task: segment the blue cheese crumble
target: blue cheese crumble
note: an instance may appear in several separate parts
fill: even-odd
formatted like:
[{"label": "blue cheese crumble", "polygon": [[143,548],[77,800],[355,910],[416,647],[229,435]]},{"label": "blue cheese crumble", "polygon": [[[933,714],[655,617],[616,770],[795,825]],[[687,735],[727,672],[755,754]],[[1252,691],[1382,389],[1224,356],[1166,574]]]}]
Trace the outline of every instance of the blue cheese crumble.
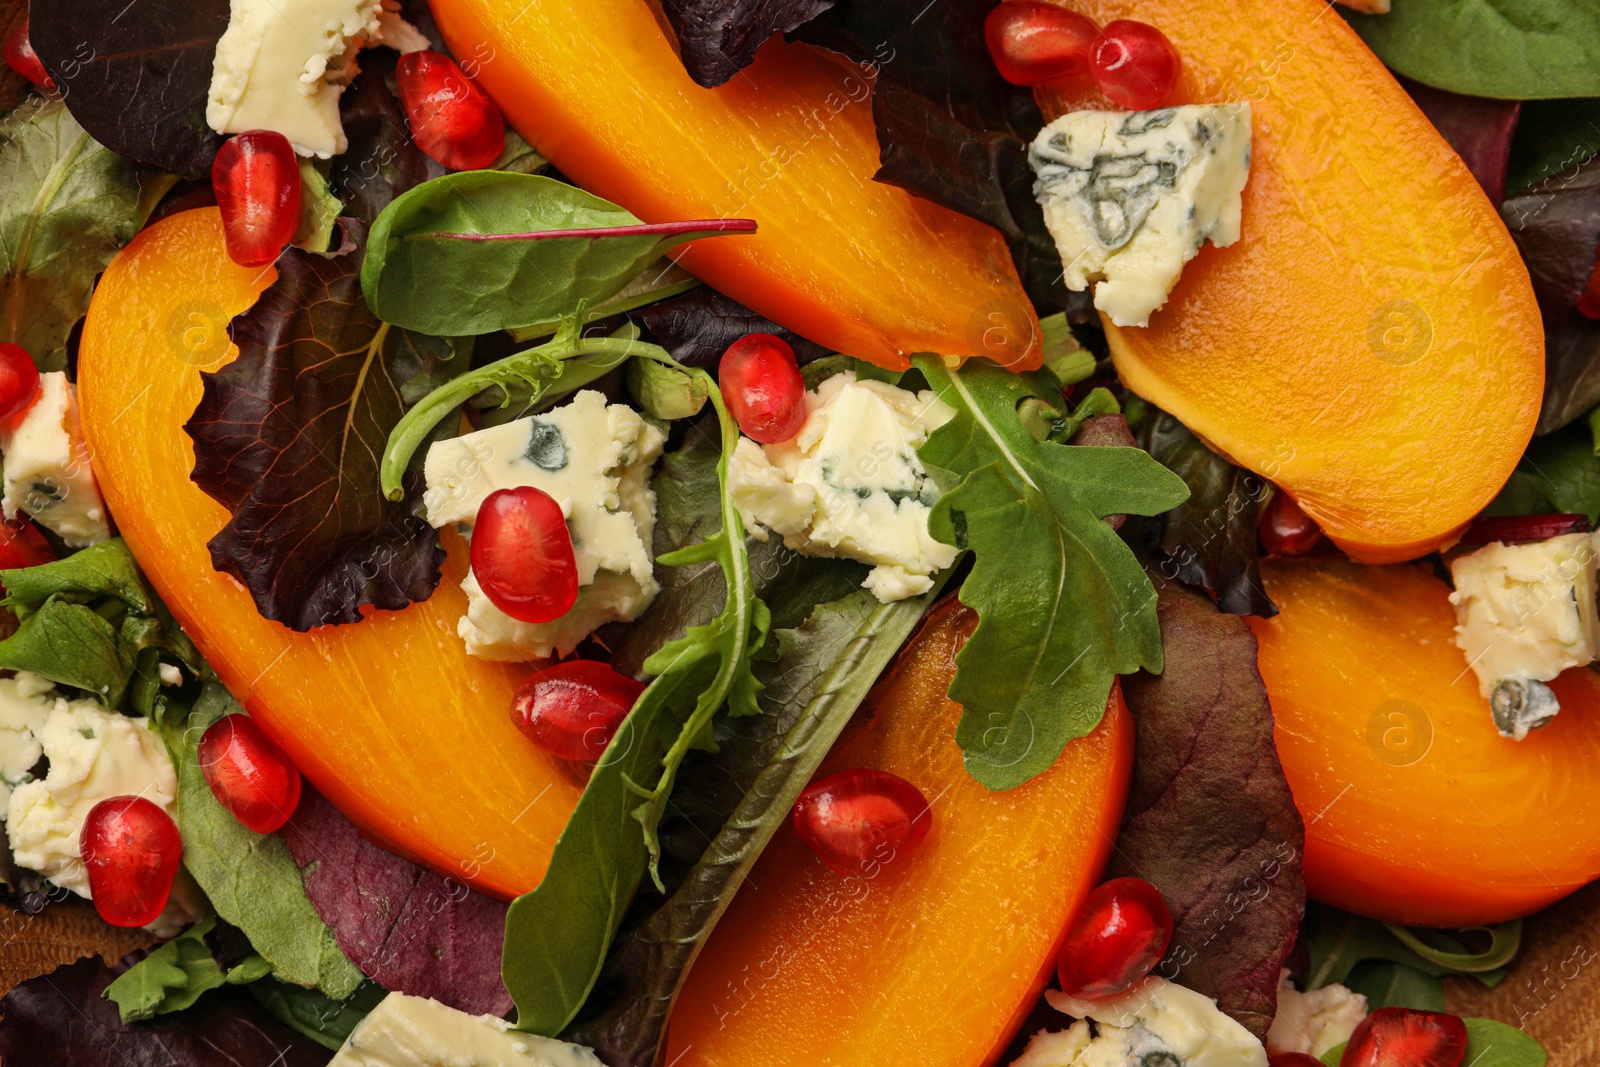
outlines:
[{"label": "blue cheese crumble", "polygon": [[1011,1067],[1267,1067],[1267,1053],[1261,1041],[1217,1007],[1215,1001],[1183,986],[1153,976],[1122,996],[1093,1001],[1080,1001],[1052,989],[1045,997],[1056,1010],[1079,1018],[1069,1029],[1057,1032],[1039,1031]]},{"label": "blue cheese crumble", "polygon": [[917,394],[880,381],[860,380],[851,371],[829,377],[805,396],[808,418],[792,440],[764,446],[741,437],[730,463],[730,490],[750,535],[762,541],[777,532],[788,548],[805,555],[848,558],[875,565],[863,585],[885,603],[921,594],[932,587],[932,575],[953,563],[957,549],[932,539],[927,518],[940,493],[915,453],[931,432],[952,418],[955,412],[928,390]]},{"label": "blue cheese crumble", "polygon": [[1248,103],[1186,106],[1139,112],[1076,111],[1047,124],[1030,147],[1029,159],[1036,176],[1034,191],[1063,262],[1065,285],[1078,292],[1097,282],[1093,303],[1119,326],[1147,326],[1149,315],[1163,305],[1183,268],[1207,240],[1220,248],[1233,244],[1240,236],[1243,190],[1248,177],[1251,149],[1251,112]]},{"label": "blue cheese crumble", "polygon": [[576,602],[566,614],[547,623],[531,624],[512,619],[489,602],[472,574],[462,583],[470,606],[458,629],[470,654],[494,660],[521,661],[570,654],[579,642],[602,623],[632,621],[650,605],[659,590],[650,549],[656,517],[656,499],[649,485],[650,470],[666,443],[663,431],[624,404],[608,404],[601,393],[585,390],[564,405],[540,414],[433,444],[426,459],[424,504],[429,522],[437,528],[454,524],[468,537],[483,499],[498,489],[533,486],[549,494],[561,506],[571,533],[580,586]]},{"label": "blue cheese crumble", "polygon": [[39,395],[18,421],[0,429],[0,447],[4,468],[4,494],[0,501],[0,510],[8,522],[23,513],[58,535],[69,547],[80,548],[105,540],[111,536],[107,512],[91,467],[89,449],[81,430],[74,388],[61,371],[41,374]]}]

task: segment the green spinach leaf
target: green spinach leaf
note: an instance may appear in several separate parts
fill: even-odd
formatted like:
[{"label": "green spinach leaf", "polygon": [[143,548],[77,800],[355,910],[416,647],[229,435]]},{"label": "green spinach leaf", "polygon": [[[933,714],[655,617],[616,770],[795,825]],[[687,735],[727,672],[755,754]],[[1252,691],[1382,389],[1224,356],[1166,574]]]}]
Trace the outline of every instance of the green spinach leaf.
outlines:
[{"label": "green spinach leaf", "polygon": [[1600,7],[1563,0],[1405,0],[1383,15],[1366,15],[1340,10],[1383,62],[1397,72],[1429,85],[1467,95],[1518,100],[1600,96]]},{"label": "green spinach leaf", "polygon": [[60,102],[29,104],[8,118],[0,134],[0,268],[4,273],[4,291],[0,301],[0,339],[26,348],[42,371],[65,369],[67,336],[76,321],[86,312],[94,280],[118,250],[138,232],[156,199],[156,187],[169,187],[174,177],[144,168],[96,143]]},{"label": "green spinach leaf", "polygon": [[1430,1011],[1445,1011],[1443,984],[1439,978],[1405,965],[1385,960],[1363,960],[1355,966],[1342,984],[1366,997],[1369,1011],[1387,1007],[1401,1007]]},{"label": "green spinach leaf", "polygon": [[114,597],[132,610],[148,616],[155,616],[158,610],[153,597],[146,588],[134,559],[121,538],[114,538],[81,550],[66,558],[26,568],[0,570],[0,583],[8,594],[3,602],[8,605],[35,604],[55,594],[78,602],[102,597]]},{"label": "green spinach leaf", "polygon": [[253,953],[240,962],[226,968],[219,964],[204,938],[215,926],[215,916],[208,916],[171,940],[158,947],[111,983],[104,995],[117,1004],[122,1022],[128,1023],[188,1008],[207,992],[228,985],[246,984],[266,977],[273,968],[261,957]]},{"label": "green spinach leaf", "polygon": [[109,709],[120,705],[135,667],[135,651],[119,639],[118,629],[92,608],[57,596],[51,596],[35,611],[23,618],[16,633],[0,642],[0,668],[31,671],[57,682],[96,693]]},{"label": "green spinach leaf", "polygon": [[375,982],[365,982],[348,998],[335,1000],[315,990],[268,979],[252,983],[248,988],[257,1003],[275,1018],[304,1036],[330,1050],[338,1050],[358,1024],[389,992]]},{"label": "green spinach leaf", "polygon": [[584,305],[596,304],[614,295],[664,252],[686,241],[721,234],[753,233],[756,225],[749,220],[721,219],[649,225],[614,204],[546,176],[477,170],[430,180],[399,197],[381,213],[372,230],[361,281],[369,303],[383,321],[441,336],[480,334],[566,318]]},{"label": "green spinach leaf", "polygon": [[1085,734],[1100,721],[1114,675],[1162,666],[1155,593],[1133,553],[1101,519],[1116,514],[1155,515],[1175,507],[1189,495],[1184,483],[1138,448],[1077,447],[1036,440],[1018,418],[1017,409],[1028,398],[1054,402],[1060,388],[1046,371],[1024,377],[984,364],[953,371],[938,357],[918,356],[914,364],[956,416],[930,436],[918,453],[946,490],[929,518],[933,537],[975,553],[975,567],[961,589],[962,602],[978,611],[980,624],[957,658],[959,668],[949,695],[966,708],[957,732],[969,773],[990,789],[1014,788],[1052,765],[1067,741]]},{"label": "green spinach leaf", "polygon": [[1493,987],[1504,977],[1504,968],[1520,948],[1521,920],[1476,930],[1489,935],[1491,944],[1481,953],[1469,953],[1455,936],[1441,931],[1414,931],[1392,926],[1312,902],[1306,910],[1305,936],[1310,955],[1310,969],[1305,988],[1314,989],[1333,984],[1343,984],[1359,963],[1374,960],[1391,961],[1435,978],[1448,974],[1471,974],[1486,986]]},{"label": "green spinach leaf", "polygon": [[660,557],[668,565],[718,564],[728,586],[723,612],[660,648],[644,662],[644,670],[656,676],[635,705],[597,765],[555,849],[542,883],[510,905],[501,975],[518,1008],[518,1028],[548,1035],[559,1033],[572,1019],[593,987],[626,908],[647,868],[659,884],[659,825],[679,767],[691,748],[708,744],[713,715],[726,704],[730,715],[759,714],[756,697],[760,687],[750,664],[765,643],[771,616],[754,592],[741,519],[727,490],[728,464],[739,430],[714,388],[707,391],[718,413],[723,453],[718,465],[721,528],[715,536]]}]

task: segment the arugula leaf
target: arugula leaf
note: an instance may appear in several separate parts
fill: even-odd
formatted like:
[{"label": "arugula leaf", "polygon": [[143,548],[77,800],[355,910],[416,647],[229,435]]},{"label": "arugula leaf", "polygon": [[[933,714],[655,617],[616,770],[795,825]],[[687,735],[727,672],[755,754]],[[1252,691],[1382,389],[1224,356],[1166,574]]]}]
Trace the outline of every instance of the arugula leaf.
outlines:
[{"label": "arugula leaf", "polygon": [[708,623],[689,628],[683,637],[662,647],[645,661],[644,669],[655,675],[599,761],[555,849],[541,885],[513,902],[507,916],[502,976],[518,1008],[518,1028],[553,1037],[572,1020],[594,985],[625,910],[647,868],[659,884],[659,825],[678,769],[691,747],[707,745],[713,715],[726,704],[731,715],[756,714],[759,685],[750,662],[766,641],[770,618],[766,605],[755,595],[740,517],[727,490],[728,464],[739,431],[714,387],[708,391],[717,412],[723,452],[718,464],[720,531],[714,536],[660,557],[660,562],[675,566],[717,563],[728,585],[724,610]]},{"label": "arugula leaf", "polygon": [[16,633],[0,642],[0,668],[31,671],[56,682],[93,692],[111,709],[120,705],[135,667],[133,650],[119,640],[117,629],[91,607],[52,595],[36,610],[23,619]]},{"label": "arugula leaf", "polygon": [[373,981],[363,983],[354,994],[341,1000],[334,1000],[314,990],[267,979],[249,984],[249,993],[272,1017],[325,1048],[337,1051],[360,1022],[389,992]]},{"label": "arugula leaf", "polygon": [[185,428],[195,442],[194,482],[231,512],[230,521],[208,544],[214,566],[246,585],[262,615],[302,633],[316,626],[359,622],[363,604],[393,611],[428,597],[436,586],[443,557],[434,531],[404,503],[387,501],[379,491],[379,459],[388,436],[406,409],[400,389],[440,342],[382,324],[368,309],[360,293],[357,258],[351,254],[326,257],[290,248],[277,261],[278,281],[229,326],[240,357],[215,372],[203,372],[203,398]]},{"label": "arugula leaf", "polygon": [[362,286],[371,307],[386,322],[440,336],[479,334],[563,319],[582,307],[608,299],[668,250],[690,240],[722,234],[754,233],[754,221],[718,219],[648,225],[614,204],[547,176],[475,170],[434,179],[404,194],[383,210],[373,227],[362,273]]},{"label": "arugula leaf", "polygon": [[0,570],[0,584],[8,595],[0,603],[12,605],[37,603],[58,594],[74,600],[88,600],[103,596],[118,599],[131,610],[154,617],[158,611],[154,598],[146,588],[135,561],[122,539],[117,537],[83,549],[66,558],[30,567]]},{"label": "arugula leaf", "polygon": [[750,721],[737,739],[725,741],[716,763],[743,791],[703,855],[668,901],[621,943],[606,968],[619,983],[622,990],[607,1010],[564,1036],[594,1047],[603,1060],[616,1066],[653,1064],[664,1040],[669,1013],[690,967],[742,882],[862,700],[935,599],[945,576],[923,597],[884,605],[862,589],[817,607],[801,627],[773,631],[778,654],[757,669],[765,685],[765,714]]},{"label": "arugula leaf", "polygon": [[43,371],[62,370],[66,365],[66,345],[71,327],[86,312],[93,283],[117,251],[138,232],[158,196],[174,179],[150,171],[97,144],[59,101],[31,104],[11,116],[0,130],[0,269],[4,272],[3,302],[0,306],[0,339],[24,347]]},{"label": "arugula leaf", "polygon": [[1162,661],[1154,591],[1132,552],[1100,518],[1117,514],[1155,515],[1179,505],[1189,494],[1182,481],[1137,448],[1075,447],[1035,439],[1016,416],[1025,399],[1054,400],[1060,391],[1046,371],[1023,377],[986,364],[952,371],[938,357],[920,356],[913,362],[956,416],[931,435],[918,454],[945,489],[929,520],[933,537],[976,554],[975,567],[961,589],[961,601],[977,611],[981,622],[961,652],[949,696],[965,708],[957,733],[969,774],[991,789],[1012,789],[1049,767],[1069,740],[1086,734],[1100,721],[1114,676],[1143,668],[1159,672]]},{"label": "arugula leaf", "polygon": [[271,964],[274,974],[283,980],[319,989],[336,1001],[352,995],[364,979],[360,970],[341,952],[332,933],[309,902],[299,870],[280,836],[258,834],[245,828],[214,797],[199,765],[196,748],[206,728],[224,715],[243,711],[220,685],[208,684],[185,722],[169,723],[164,732],[179,777],[178,822],[184,845],[184,863],[221,918],[241,930],[258,953]]},{"label": "arugula leaf", "polygon": [[216,925],[216,916],[208,916],[150,953],[111,983],[104,995],[118,1005],[121,1022],[127,1023],[186,1009],[196,1003],[203,994],[226,985],[247,984],[268,976],[272,968],[262,957],[253,953],[240,962],[225,968],[219,964],[205,938]]},{"label": "arugula leaf", "polygon": [[[1356,966],[1364,961],[1381,960],[1396,963],[1436,978],[1448,974],[1471,974],[1491,989],[1504,977],[1504,968],[1520,948],[1521,920],[1476,930],[1490,934],[1491,944],[1483,953],[1469,954],[1453,935],[1432,930],[1425,934],[1395,927],[1313,902],[1306,907],[1305,939],[1311,956],[1306,990],[1344,983]],[[1425,936],[1434,939],[1432,944],[1420,939]]]},{"label": "arugula leaf", "polygon": [[1384,15],[1364,15],[1343,8],[1340,12],[1388,67],[1422,83],[1466,95],[1513,100],[1600,96],[1600,8],[1567,0],[1406,0]]},{"label": "arugula leaf", "polygon": [[1385,1007],[1399,1007],[1441,1012],[1445,1010],[1444,988],[1440,979],[1408,966],[1384,960],[1363,960],[1355,966],[1342,984],[1366,997],[1369,1011]]},{"label": "arugula leaf", "polygon": [[758,48],[775,32],[788,32],[833,6],[834,0],[665,0],[661,7],[678,41],[681,61],[692,79],[703,87],[714,88],[725,83],[751,62]]},{"label": "arugula leaf", "polygon": [[[1468,1067],[1545,1067],[1548,1059],[1547,1053],[1537,1041],[1522,1030],[1494,1020],[1479,1018],[1465,1018],[1464,1022],[1467,1032],[1468,1041],[1461,1062]],[[1339,1067],[1346,1045],[1342,1044],[1323,1053],[1322,1062],[1329,1067]]]}]

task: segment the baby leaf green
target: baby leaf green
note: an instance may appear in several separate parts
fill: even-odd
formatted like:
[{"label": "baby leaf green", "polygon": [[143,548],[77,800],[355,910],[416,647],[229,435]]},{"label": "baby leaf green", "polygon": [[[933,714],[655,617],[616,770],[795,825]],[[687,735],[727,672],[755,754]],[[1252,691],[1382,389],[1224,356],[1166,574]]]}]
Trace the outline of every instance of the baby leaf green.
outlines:
[{"label": "baby leaf green", "polygon": [[929,517],[934,538],[974,552],[976,565],[960,591],[961,601],[978,612],[980,623],[957,659],[958,671],[949,695],[966,709],[956,732],[969,774],[992,790],[1017,787],[1052,765],[1067,742],[1089,732],[1100,721],[1114,676],[1163,666],[1155,593],[1133,553],[1101,519],[1114,514],[1156,515],[1175,507],[1189,495],[1184,482],[1138,448],[1081,447],[1036,440],[1016,415],[1018,407],[1029,398],[1059,403],[1059,386],[1048,372],[1025,376],[973,362],[956,371],[936,357],[920,356],[913,362],[956,416],[933,433],[918,454],[946,490]]},{"label": "baby leaf green", "polygon": [[379,216],[371,232],[361,279],[368,303],[382,320],[441,336],[479,334],[565,319],[584,305],[596,304],[613,296],[666,251],[687,241],[719,234],[754,233],[755,222],[738,219],[716,219],[649,225],[612,203],[547,176],[492,171],[451,174],[421,184],[393,201]]}]

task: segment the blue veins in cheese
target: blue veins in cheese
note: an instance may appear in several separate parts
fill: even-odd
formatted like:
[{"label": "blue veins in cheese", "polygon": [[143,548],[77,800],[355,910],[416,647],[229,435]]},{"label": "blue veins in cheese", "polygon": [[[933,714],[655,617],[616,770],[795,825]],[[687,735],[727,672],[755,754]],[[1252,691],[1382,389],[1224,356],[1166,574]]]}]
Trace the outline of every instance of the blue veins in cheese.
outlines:
[{"label": "blue veins in cheese", "polygon": [[391,992],[358,1024],[327,1067],[605,1067],[591,1048],[514,1030],[507,1021],[490,1015],[473,1016],[432,999]]},{"label": "blue veins in cheese", "polygon": [[84,547],[109,538],[110,532],[106,509],[91,467],[89,451],[82,435],[73,387],[61,371],[41,374],[39,396],[18,422],[0,430],[0,449],[4,470],[4,493],[0,500],[0,511],[9,522],[22,513],[59,535],[69,547]]},{"label": "blue veins in cheese", "polygon": [[951,419],[955,412],[929,391],[918,393],[844,372],[826,379],[805,396],[808,418],[792,440],[764,446],[741,437],[729,466],[730,490],[750,535],[762,540],[779,533],[787,547],[804,555],[848,558],[874,565],[863,585],[885,603],[919,595],[932,587],[932,575],[953,563],[957,550],[931,538],[927,519],[940,493],[915,453],[932,431]]},{"label": "blue veins in cheese", "polygon": [[532,485],[550,495],[561,507],[571,533],[580,584],[576,602],[566,614],[545,624],[530,624],[513,619],[492,605],[471,573],[463,584],[470,607],[457,628],[470,654],[494,660],[521,661],[568,654],[596,627],[612,621],[632,621],[650,605],[659,590],[650,549],[656,517],[656,498],[649,486],[650,471],[665,443],[664,431],[624,404],[608,404],[602,394],[585,389],[568,403],[545,412],[433,444],[426,458],[424,504],[429,522],[437,528],[454,524],[468,537],[483,499],[496,490]]},{"label": "blue veins in cheese", "polygon": [[1011,1067],[1267,1067],[1267,1053],[1261,1041],[1217,1007],[1215,1001],[1185,987],[1152,976],[1123,996],[1081,1002],[1058,991],[1046,991],[1046,999],[1059,1011],[1079,1018],[1067,1030],[1055,1032],[1039,1031]]},{"label": "blue veins in cheese", "polygon": [[1185,265],[1207,240],[1221,248],[1233,244],[1241,236],[1242,192],[1248,178],[1251,150],[1251,112],[1248,103],[1185,106],[1138,112],[1074,111],[1046,125],[1030,147],[1029,159],[1036,176],[1034,191],[1063,262],[1065,285],[1076,292],[1095,284],[1094,305],[1120,326],[1145,326],[1151,313],[1162,306]]}]

